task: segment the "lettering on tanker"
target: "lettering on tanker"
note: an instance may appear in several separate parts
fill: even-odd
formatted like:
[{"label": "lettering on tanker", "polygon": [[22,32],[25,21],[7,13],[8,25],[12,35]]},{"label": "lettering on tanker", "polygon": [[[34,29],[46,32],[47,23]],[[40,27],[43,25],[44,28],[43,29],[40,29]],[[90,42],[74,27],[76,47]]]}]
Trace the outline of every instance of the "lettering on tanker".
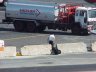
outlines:
[{"label": "lettering on tanker", "polygon": [[20,14],[25,14],[32,15],[36,16],[36,17],[40,15],[40,13],[38,9],[33,10],[29,9],[20,9]]}]

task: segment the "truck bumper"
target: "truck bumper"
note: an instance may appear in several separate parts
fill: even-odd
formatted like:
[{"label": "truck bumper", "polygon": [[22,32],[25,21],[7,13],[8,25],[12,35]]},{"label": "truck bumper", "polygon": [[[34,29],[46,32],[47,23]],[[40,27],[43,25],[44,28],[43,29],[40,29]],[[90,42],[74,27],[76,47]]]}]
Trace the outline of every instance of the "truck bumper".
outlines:
[{"label": "truck bumper", "polygon": [[87,27],[88,33],[91,33],[92,30],[94,30],[93,27],[93,25],[88,25]]}]

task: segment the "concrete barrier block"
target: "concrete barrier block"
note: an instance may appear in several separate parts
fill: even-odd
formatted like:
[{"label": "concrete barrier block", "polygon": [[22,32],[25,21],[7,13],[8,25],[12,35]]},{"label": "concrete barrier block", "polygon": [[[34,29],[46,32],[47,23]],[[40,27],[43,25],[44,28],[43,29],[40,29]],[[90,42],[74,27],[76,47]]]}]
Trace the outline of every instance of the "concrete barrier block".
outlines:
[{"label": "concrete barrier block", "polygon": [[21,53],[23,56],[27,56],[28,54],[28,56],[32,55],[30,56],[35,55],[40,55],[51,54],[51,45],[47,44],[49,45],[28,45],[21,48]]},{"label": "concrete barrier block", "polygon": [[4,47],[4,51],[0,51],[0,57],[5,57],[16,56],[16,47],[14,46],[6,46],[8,47]]},{"label": "concrete barrier block", "polygon": [[0,57],[5,57],[4,51],[0,51]]},{"label": "concrete barrier block", "polygon": [[0,20],[5,19],[5,11],[0,11]]},{"label": "concrete barrier block", "polygon": [[92,44],[92,51],[96,52],[96,42],[95,42],[93,43]]},{"label": "concrete barrier block", "polygon": [[0,40],[0,51],[4,51],[4,40]]},{"label": "concrete barrier block", "polygon": [[78,53],[87,52],[87,45],[85,43],[81,42],[77,43],[67,43],[61,44],[57,44],[59,50],[60,49],[61,50],[61,54],[68,53]]},{"label": "concrete barrier block", "polygon": [[4,52],[5,56],[16,56],[16,47],[14,46],[8,46],[4,48]]}]

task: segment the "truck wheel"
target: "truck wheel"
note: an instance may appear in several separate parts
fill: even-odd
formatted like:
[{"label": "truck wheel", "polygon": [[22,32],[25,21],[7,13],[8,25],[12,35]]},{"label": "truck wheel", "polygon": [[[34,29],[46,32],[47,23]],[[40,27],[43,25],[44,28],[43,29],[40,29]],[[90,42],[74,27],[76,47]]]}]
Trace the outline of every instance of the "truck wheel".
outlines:
[{"label": "truck wheel", "polygon": [[87,29],[84,29],[79,26],[79,24],[76,25],[75,24],[73,28],[72,26],[72,34],[77,35],[88,35],[88,33]]},{"label": "truck wheel", "polygon": [[72,32],[72,34],[76,35],[80,35],[81,33],[81,29],[79,25],[74,25],[71,30]]},{"label": "truck wheel", "polygon": [[86,29],[82,29],[81,34],[82,35],[88,35],[88,30]]},{"label": "truck wheel", "polygon": [[36,30],[36,24],[33,22],[27,22],[26,26],[27,24],[27,31],[30,32],[35,32]]},{"label": "truck wheel", "polygon": [[37,32],[41,32],[45,30],[46,28],[46,26],[44,25],[41,25],[37,26]]},{"label": "truck wheel", "polygon": [[20,32],[23,31],[24,31],[24,27],[22,26],[24,26],[22,21],[14,21],[14,26],[15,30]]}]

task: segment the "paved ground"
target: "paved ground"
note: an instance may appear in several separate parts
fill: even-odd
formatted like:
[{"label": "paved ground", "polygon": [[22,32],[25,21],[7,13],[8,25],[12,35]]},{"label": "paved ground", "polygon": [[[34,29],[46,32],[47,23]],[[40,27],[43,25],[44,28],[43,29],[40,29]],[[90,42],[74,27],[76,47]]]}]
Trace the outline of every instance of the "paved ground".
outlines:
[{"label": "paved ground", "polygon": [[[65,3],[69,3],[67,2],[72,3],[80,3],[85,4],[92,5],[87,2],[85,1],[87,0],[35,0],[37,1],[50,2],[54,2],[63,3],[61,2]],[[35,1],[33,0],[28,0],[31,1]],[[21,1],[25,1],[27,0],[23,0]]]},{"label": "paved ground", "polygon": [[0,71],[3,72],[96,72],[96,68],[95,70],[96,66],[96,65],[74,65],[76,66],[72,65],[74,66],[54,66],[50,67],[52,66],[42,67],[35,67],[31,68],[33,67],[19,68],[15,68],[5,69],[1,69]]},{"label": "paved ground", "polygon": [[17,59],[14,58],[0,59],[0,72],[22,72],[20,71],[27,72],[46,72],[44,71],[49,72],[73,72],[77,71],[75,72],[87,71],[85,72],[90,71],[88,72],[96,71],[96,54],[94,53],[88,53],[84,54],[73,54],[57,55],[53,56],[55,55],[40,56],[38,57],[22,58],[17,58],[19,59],[15,58]]}]

